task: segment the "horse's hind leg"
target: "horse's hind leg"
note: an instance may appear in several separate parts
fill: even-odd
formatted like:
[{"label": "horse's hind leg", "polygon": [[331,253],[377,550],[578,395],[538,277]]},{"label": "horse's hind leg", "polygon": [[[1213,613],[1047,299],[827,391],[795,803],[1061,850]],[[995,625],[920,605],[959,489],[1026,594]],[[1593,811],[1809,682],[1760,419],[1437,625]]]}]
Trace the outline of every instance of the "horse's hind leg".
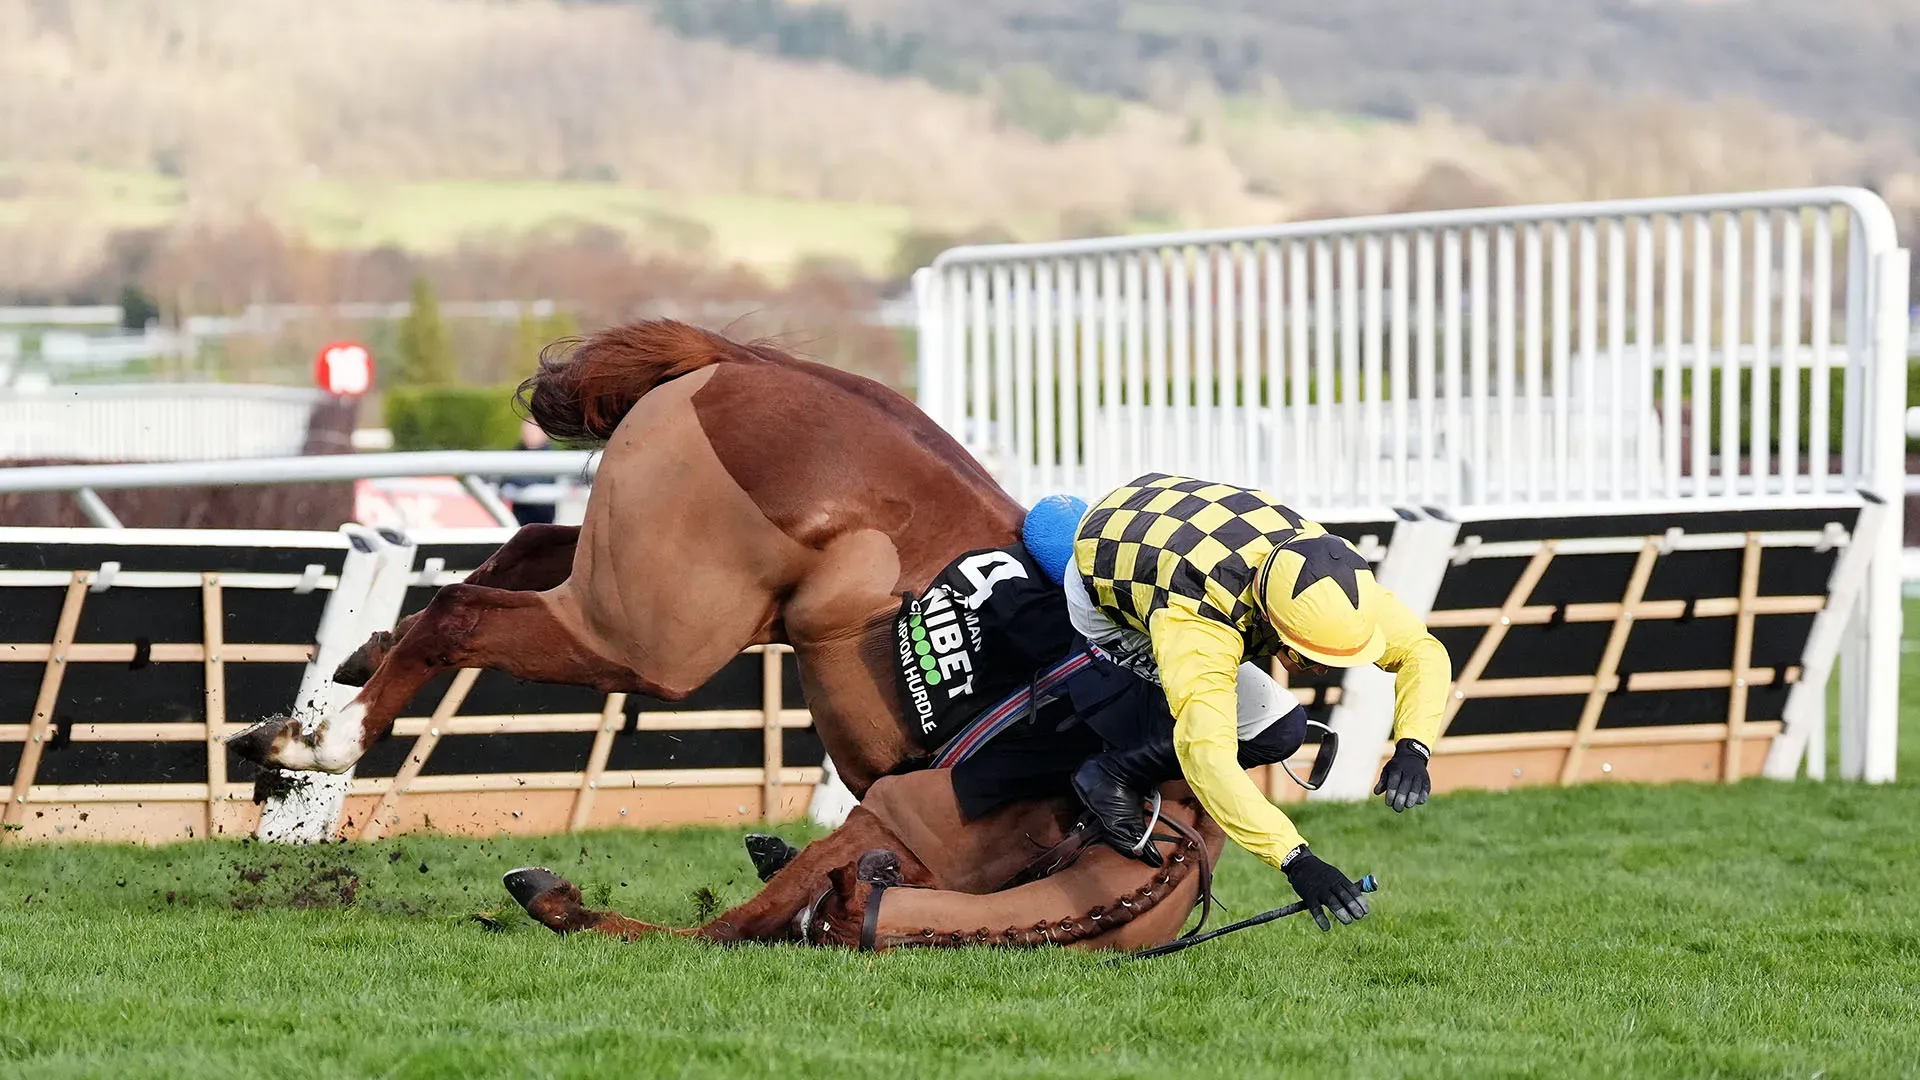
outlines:
[{"label": "horse's hind leg", "polygon": [[856,807],[844,824],[829,835],[807,846],[752,899],[727,911],[701,927],[685,929],[668,928],[585,907],[578,887],[542,868],[517,869],[505,877],[507,888],[535,919],[558,933],[591,931],[629,939],[671,932],[719,942],[796,940],[799,932],[799,916],[814,904],[831,885],[830,873],[857,862],[863,853],[878,849],[896,853],[903,883],[931,888],[940,884],[900,838],[864,807]]},{"label": "horse's hind leg", "polygon": [[543,869],[531,868],[508,875],[507,887],[537,920],[559,933],[589,930],[629,939],[659,933],[680,933],[720,942],[795,940],[800,916],[837,884],[832,876],[858,864],[863,855],[878,850],[896,855],[902,884],[918,888],[980,892],[995,889],[1063,836],[1059,801],[1030,801],[1011,804],[971,822],[960,818],[947,770],[929,770],[885,778],[871,787],[866,805],[856,806],[842,826],[808,846],[774,875],[760,893],[697,929],[675,930],[584,907],[578,889]]},{"label": "horse's hind leg", "polygon": [[436,672],[449,668],[492,668],[529,681],[584,685],[607,691],[661,692],[629,669],[607,659],[583,642],[560,613],[572,602],[566,588],[542,593],[502,590],[460,582],[440,590],[353,701],[305,734],[296,722],[284,718],[265,721],[233,737],[231,743],[241,755],[262,764],[293,770],[339,772],[354,764],[364,751],[387,733],[400,710]]},{"label": "horse's hind leg", "polygon": [[[556,588],[570,576],[580,530],[578,526],[533,524],[522,527],[463,580],[465,584],[508,590],[542,591]],[[378,631],[337,667],[332,680],[343,685],[363,686],[369,681],[395,643],[403,638],[422,614],[416,613],[399,620],[392,631]]]}]

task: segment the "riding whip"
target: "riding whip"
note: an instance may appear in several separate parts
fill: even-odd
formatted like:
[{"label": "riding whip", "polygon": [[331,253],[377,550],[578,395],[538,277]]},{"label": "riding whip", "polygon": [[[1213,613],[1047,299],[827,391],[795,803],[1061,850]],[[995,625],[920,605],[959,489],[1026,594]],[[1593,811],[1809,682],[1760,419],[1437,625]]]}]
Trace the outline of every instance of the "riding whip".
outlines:
[{"label": "riding whip", "polygon": [[[1109,967],[1125,960],[1149,958],[1171,954],[1233,932],[1269,922],[1307,910],[1309,905],[1303,900],[1266,911],[1206,933],[1111,958],[1104,963]],[[1362,893],[1377,892],[1378,884],[1373,874],[1366,874],[1357,883]]]}]

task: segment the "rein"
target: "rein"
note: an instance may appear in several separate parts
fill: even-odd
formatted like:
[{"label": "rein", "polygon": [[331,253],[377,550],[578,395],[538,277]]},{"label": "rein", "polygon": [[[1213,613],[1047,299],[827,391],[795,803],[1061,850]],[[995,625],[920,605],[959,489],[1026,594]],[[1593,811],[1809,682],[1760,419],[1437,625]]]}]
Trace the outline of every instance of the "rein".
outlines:
[{"label": "rein", "polygon": [[[996,892],[1051,876],[1073,865],[1088,847],[1101,842],[1100,831],[1096,825],[1084,819],[1075,824],[1062,839],[1040,853],[1026,866],[991,891]],[[1145,843],[1188,843],[1196,853],[1200,878],[1201,917],[1199,922],[1184,935],[1183,939],[1199,933],[1208,923],[1215,900],[1212,892],[1213,868],[1205,840],[1193,827],[1171,817],[1162,817],[1159,821],[1174,833],[1150,833]],[[1174,861],[1182,861],[1185,857],[1175,852]]]}]

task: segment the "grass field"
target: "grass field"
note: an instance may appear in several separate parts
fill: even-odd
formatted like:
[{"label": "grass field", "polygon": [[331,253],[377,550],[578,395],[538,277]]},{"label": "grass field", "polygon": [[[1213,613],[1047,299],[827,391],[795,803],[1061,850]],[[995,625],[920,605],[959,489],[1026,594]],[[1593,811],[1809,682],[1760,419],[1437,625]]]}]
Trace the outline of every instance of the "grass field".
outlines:
[{"label": "grass field", "polygon": [[[213,842],[154,849],[42,846],[0,847],[0,1076],[927,1076],[955,1077],[1914,1076],[1920,1068],[1920,669],[1907,671],[1901,783],[1888,787],[1755,781],[1733,786],[1616,786],[1448,796],[1399,818],[1375,804],[1302,809],[1301,827],[1343,870],[1380,876],[1372,918],[1325,935],[1297,917],[1170,957],[1113,969],[1070,952],[919,952],[871,956],[783,947],[716,948],[682,941],[559,940],[520,913],[497,884],[502,870],[539,861],[574,876],[593,901],[656,920],[692,922],[708,903],[744,899],[755,885],[735,830],[624,832],[535,840],[414,839],[298,850]],[[1231,851],[1218,887],[1236,917],[1292,898],[1282,877]]]},{"label": "grass field", "polygon": [[[324,248],[369,248],[388,245],[421,252],[442,251],[470,239],[489,241],[596,225],[619,232],[639,249],[703,257],[724,257],[778,276],[809,256],[843,258],[874,274],[885,269],[902,233],[912,227],[965,226],[964,222],[944,222],[898,206],[729,194],[700,195],[650,191],[615,183],[505,180],[369,183],[312,180],[284,185],[263,208],[276,222]],[[181,181],[154,174],[96,169],[71,170],[57,183],[0,163],[0,226],[53,220],[108,229],[161,226],[186,212],[186,187]],[[8,181],[25,185],[21,194],[6,196]]]},{"label": "grass field", "polygon": [[779,272],[806,256],[844,257],[872,273],[884,269],[901,233],[916,223],[912,212],[903,207],[741,195],[684,195],[654,192],[612,183],[541,181],[443,181],[371,186],[315,181],[292,187],[275,209],[279,217],[323,246],[343,248],[392,244],[409,250],[438,251],[469,237],[512,236],[589,225],[615,229],[640,247],[693,255],[716,255]]}]

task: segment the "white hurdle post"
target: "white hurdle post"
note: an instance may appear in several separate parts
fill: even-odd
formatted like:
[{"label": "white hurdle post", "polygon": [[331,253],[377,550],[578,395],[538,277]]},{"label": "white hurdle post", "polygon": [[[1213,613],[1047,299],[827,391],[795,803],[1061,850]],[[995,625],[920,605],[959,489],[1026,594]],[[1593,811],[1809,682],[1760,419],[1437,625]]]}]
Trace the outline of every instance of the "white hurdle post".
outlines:
[{"label": "white hurdle post", "polygon": [[[412,570],[415,548],[401,533],[351,524],[340,527],[352,544],[337,586],[326,608],[317,636],[317,652],[304,672],[294,711],[295,718],[308,722],[331,714],[351,701],[360,689],[331,681],[335,669],[375,632],[391,629],[397,621]],[[290,772],[292,783],[266,802],[256,836],[265,842],[320,843],[332,838],[353,779],[353,770],[338,774]]]}]

